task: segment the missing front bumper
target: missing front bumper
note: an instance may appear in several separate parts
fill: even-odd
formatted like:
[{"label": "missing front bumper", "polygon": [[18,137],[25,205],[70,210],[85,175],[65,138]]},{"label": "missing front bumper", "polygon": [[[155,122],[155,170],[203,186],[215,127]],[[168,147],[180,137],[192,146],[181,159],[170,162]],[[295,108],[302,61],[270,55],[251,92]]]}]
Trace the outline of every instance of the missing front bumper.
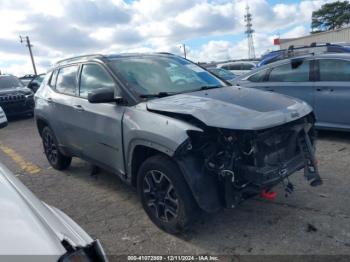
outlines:
[{"label": "missing front bumper", "polygon": [[250,182],[241,186],[241,189],[234,186],[233,181],[235,180],[234,173],[226,173],[223,179],[225,195],[225,206],[228,208],[234,208],[243,200],[250,197],[270,190],[274,186],[283,181],[295,172],[304,168],[304,176],[309,181],[311,186],[317,186],[322,184],[322,180],[319,174],[313,146],[310,138],[307,132],[303,128],[302,130],[298,130],[299,134],[296,138],[299,153],[288,160],[282,161],[276,166],[268,166],[258,167],[246,165],[242,165],[239,172],[244,175],[245,179]]}]

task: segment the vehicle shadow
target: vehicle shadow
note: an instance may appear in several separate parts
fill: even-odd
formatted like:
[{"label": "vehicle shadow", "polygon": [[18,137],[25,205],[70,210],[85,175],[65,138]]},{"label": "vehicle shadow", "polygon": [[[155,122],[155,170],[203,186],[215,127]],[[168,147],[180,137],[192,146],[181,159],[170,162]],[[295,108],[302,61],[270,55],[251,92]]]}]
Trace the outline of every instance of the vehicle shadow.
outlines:
[{"label": "vehicle shadow", "polygon": [[342,142],[349,143],[350,141],[350,132],[340,131],[321,130],[319,130],[318,129],[317,134],[318,139],[322,140],[326,140],[338,142]]}]

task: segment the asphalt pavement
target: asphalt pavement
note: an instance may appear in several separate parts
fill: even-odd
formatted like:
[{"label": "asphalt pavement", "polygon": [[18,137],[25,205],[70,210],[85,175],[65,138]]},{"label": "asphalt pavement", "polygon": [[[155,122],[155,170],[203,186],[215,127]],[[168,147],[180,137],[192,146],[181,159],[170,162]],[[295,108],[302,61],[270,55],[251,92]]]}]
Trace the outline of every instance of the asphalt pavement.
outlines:
[{"label": "asphalt pavement", "polygon": [[40,136],[38,134],[33,118],[11,120],[7,128],[0,129],[0,160],[30,189],[43,201],[62,210],[84,228],[92,237],[100,239],[108,255],[128,255],[141,254],[145,255],[186,254],[269,254],[277,255],[286,254],[330,254],[341,255],[350,255],[350,133],[332,132],[320,132],[317,146],[320,172],[325,184],[315,188],[310,187],[300,171],[289,179],[295,184],[295,192],[286,198],[281,186],[276,188],[278,195],[275,201],[269,201],[257,198],[246,201],[236,209],[221,211],[215,214],[203,215],[190,232],[180,236],[173,236],[163,232],[151,223],[141,207],[135,190],[121,181],[116,175],[102,171],[96,176],[90,175],[91,167],[89,163],[74,158],[70,169],[60,172],[51,168],[44,155]]}]

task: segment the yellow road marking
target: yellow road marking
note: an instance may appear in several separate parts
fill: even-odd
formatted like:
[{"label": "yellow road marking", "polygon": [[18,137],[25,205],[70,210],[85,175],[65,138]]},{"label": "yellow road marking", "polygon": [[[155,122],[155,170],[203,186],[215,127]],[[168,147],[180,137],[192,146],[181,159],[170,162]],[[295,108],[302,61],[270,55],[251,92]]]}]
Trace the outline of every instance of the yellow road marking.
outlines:
[{"label": "yellow road marking", "polygon": [[41,170],[38,166],[28,161],[27,161],[13,149],[4,145],[0,144],[0,149],[7,155],[15,162],[20,166],[20,168],[30,174],[35,174],[40,172]]}]

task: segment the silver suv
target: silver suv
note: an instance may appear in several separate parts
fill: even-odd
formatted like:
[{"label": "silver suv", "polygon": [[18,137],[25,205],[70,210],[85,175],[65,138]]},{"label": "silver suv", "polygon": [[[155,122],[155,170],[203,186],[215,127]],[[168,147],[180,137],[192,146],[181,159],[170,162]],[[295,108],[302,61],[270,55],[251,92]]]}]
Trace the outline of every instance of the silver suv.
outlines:
[{"label": "silver suv", "polygon": [[[233,87],[196,64],[172,54],[151,54],[95,55],[72,58],[58,62],[47,74],[45,79],[35,96],[35,118],[47,158],[51,165],[59,171],[69,167],[72,157],[79,157],[116,174],[123,180],[137,188],[143,207],[150,218],[157,226],[171,233],[182,231],[198,216],[198,211],[214,212],[223,207],[232,208],[249,197],[260,194],[269,199],[272,195],[271,188],[304,167],[304,174],[313,186],[321,184],[315,161],[313,142],[314,138],[313,130],[314,118],[311,107],[304,102],[284,96],[241,87]],[[285,183],[287,192],[293,188],[290,183]]]}]

